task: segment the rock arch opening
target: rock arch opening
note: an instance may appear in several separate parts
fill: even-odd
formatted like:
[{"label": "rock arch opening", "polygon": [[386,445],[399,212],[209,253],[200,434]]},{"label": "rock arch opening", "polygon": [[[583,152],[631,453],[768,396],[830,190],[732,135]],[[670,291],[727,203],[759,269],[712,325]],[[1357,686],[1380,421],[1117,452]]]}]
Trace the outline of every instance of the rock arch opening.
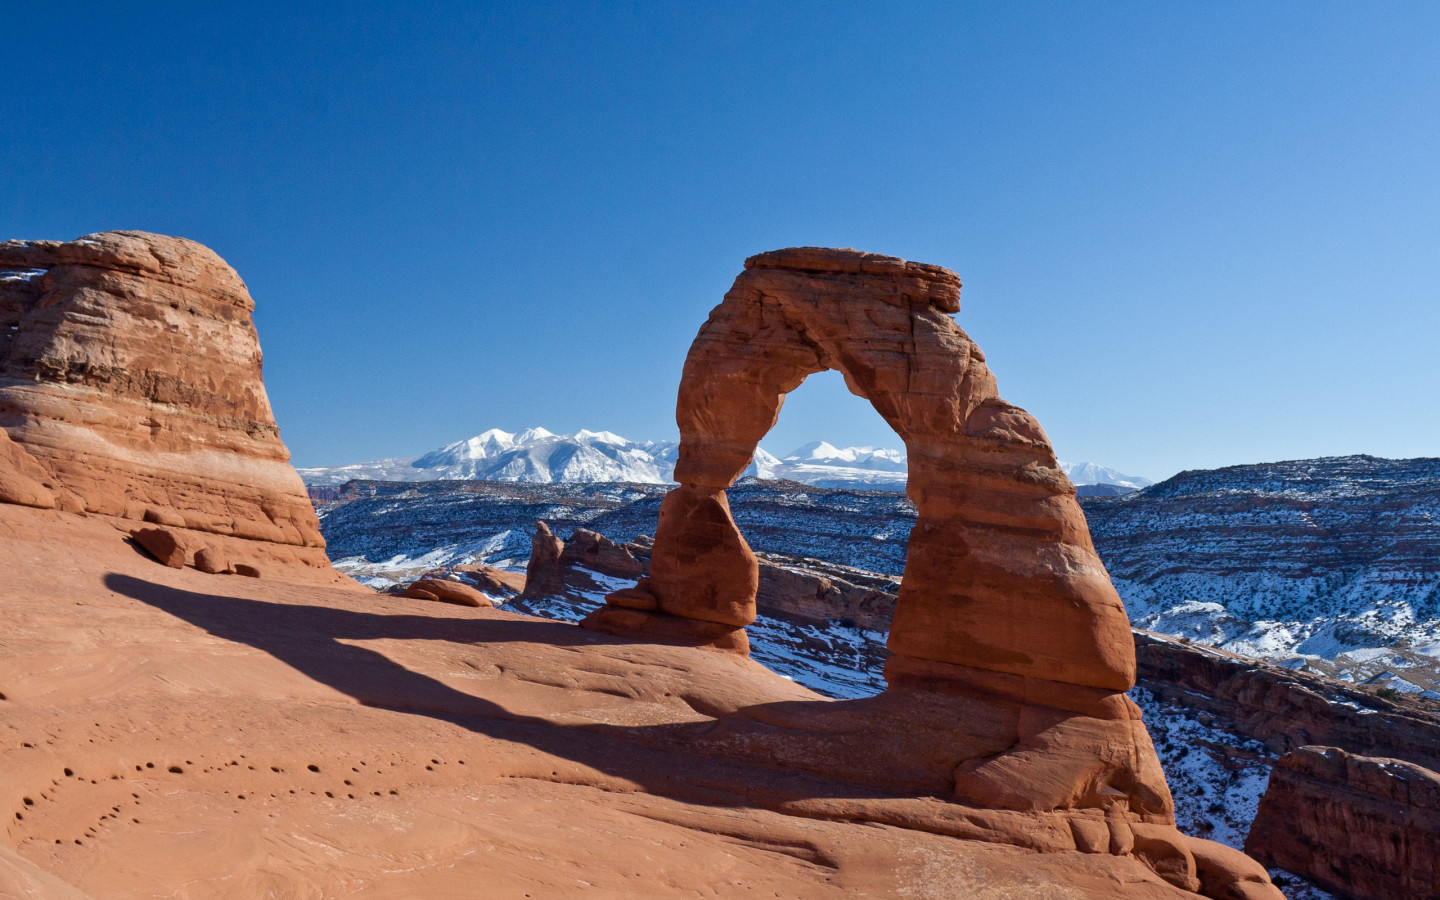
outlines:
[{"label": "rock arch opening", "polygon": [[731,516],[725,491],[745,471],[757,446],[776,422],[785,397],[813,373],[836,369],[851,392],[869,401],[905,444],[909,459],[908,494],[918,510],[888,645],[887,681],[944,678],[1003,685],[1006,692],[1060,683],[1117,693],[1134,684],[1134,654],[1126,612],[1094,550],[1073,489],[1038,421],[1000,398],[983,354],[950,316],[959,311],[960,280],[948,269],[848,249],[796,248],[753,256],[692,343],[683,371],[676,412],[681,438],[675,488],[663,501],[646,592],[655,598],[655,610],[606,607],[586,620],[590,628],[746,650],[744,627],[755,619],[756,560]]}]

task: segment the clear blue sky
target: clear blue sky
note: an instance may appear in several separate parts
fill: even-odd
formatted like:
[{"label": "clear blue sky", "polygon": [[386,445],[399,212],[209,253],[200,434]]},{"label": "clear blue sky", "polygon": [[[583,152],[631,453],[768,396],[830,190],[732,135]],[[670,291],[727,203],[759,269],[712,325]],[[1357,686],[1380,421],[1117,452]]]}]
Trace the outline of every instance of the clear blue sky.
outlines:
[{"label": "clear blue sky", "polygon": [[[796,244],[852,246],[950,266],[966,282],[959,321],[988,353],[1004,396],[1036,413],[1062,455],[1157,478],[1188,468],[1355,452],[1440,456],[1440,4],[1282,3],[672,4],[430,5],[422,12],[364,4],[290,4],[232,10],[155,4],[37,4],[7,8],[0,156],[0,237],[71,238],[90,231],[131,228],[188,236],[214,248],[241,272],[255,297],[269,393],[296,463],[314,465],[417,453],[488,428],[608,429],[633,438],[672,438],[674,394],[687,344],[751,253]],[[806,440],[897,446],[883,422],[831,374],[799,389],[765,446],[781,453]]]}]

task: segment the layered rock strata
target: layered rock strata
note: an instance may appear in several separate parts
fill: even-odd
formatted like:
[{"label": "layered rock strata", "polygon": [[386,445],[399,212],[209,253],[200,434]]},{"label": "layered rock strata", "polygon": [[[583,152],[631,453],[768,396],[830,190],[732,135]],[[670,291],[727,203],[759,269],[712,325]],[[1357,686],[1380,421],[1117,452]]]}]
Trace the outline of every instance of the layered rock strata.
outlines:
[{"label": "layered rock strata", "polygon": [[231,556],[305,567],[332,578],[314,510],[281,442],[261,378],[261,353],[251,314],[254,305],[240,277],[213,252],[195,242],[139,232],[105,232],[67,242],[11,241],[0,244],[0,477],[0,501],[147,523],[169,531],[188,561],[208,545]]},{"label": "layered rock strata", "polygon": [[799,562],[757,552],[758,579],[757,609],[766,613],[819,624],[839,622],[882,633],[889,630],[895,610],[898,581],[847,566],[808,559]]},{"label": "layered rock strata", "polygon": [[[849,737],[885,758],[888,772],[856,774],[871,783],[915,773],[912,785],[976,807],[1066,815],[1078,847],[1138,857],[1174,886],[1216,897],[1279,896],[1257,865],[1246,861],[1244,878],[1213,874],[1227,866],[1209,864],[1206,882],[1194,847],[1174,827],[1172,798],[1137,707],[1124,695],[1135,679],[1134,649],[1124,608],[1092,546],[1075,494],[1038,421],[1000,398],[984,356],[950,316],[959,311],[960,279],[944,268],[851,250],[796,248],[754,256],[699,332],[685,362],[676,411],[681,436],[675,488],[662,502],[648,578],[585,619],[587,628],[745,652],[745,627],[755,619],[760,567],[730,514],[726,491],[744,471],[791,390],[816,371],[839,370],[851,392],[868,400],[906,442],[910,467],[907,491],[918,512],[889,638],[888,689],[862,706],[818,712],[779,708],[753,714],[759,725],[727,721],[709,740],[733,740],[736,752],[764,752],[797,769],[833,766]],[[654,610],[637,608],[643,598],[653,598]],[[878,740],[896,727],[904,738]]]},{"label": "layered rock strata", "polygon": [[1140,683],[1161,698],[1212,715],[1243,735],[1262,741],[1277,757],[1245,847],[1259,859],[1309,879],[1342,896],[1378,900],[1404,900],[1440,892],[1440,873],[1433,861],[1440,857],[1440,773],[1440,721],[1420,708],[1403,706],[1335,680],[1283,668],[1167,636],[1135,631]]},{"label": "layered rock strata", "polygon": [[1440,720],[1335,680],[1299,672],[1161,634],[1136,630],[1134,636],[1137,654],[1139,683],[1161,698],[1221,717],[1242,734],[1263,742],[1278,756],[1308,745],[1334,746],[1358,755],[1401,759],[1440,772]]},{"label": "layered rock strata", "polygon": [[1358,900],[1390,900],[1440,896],[1440,774],[1402,760],[1357,756],[1333,747],[1299,747],[1275,766],[1246,843],[1246,852],[1267,864],[1303,874],[1327,889]]}]

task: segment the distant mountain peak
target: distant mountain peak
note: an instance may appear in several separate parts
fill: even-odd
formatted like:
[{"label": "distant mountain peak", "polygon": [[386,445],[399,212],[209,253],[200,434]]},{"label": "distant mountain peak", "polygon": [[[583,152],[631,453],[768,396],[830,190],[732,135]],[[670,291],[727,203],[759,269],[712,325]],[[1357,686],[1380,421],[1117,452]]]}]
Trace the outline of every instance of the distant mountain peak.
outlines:
[{"label": "distant mountain peak", "polygon": [[1060,465],[1074,485],[1114,485],[1138,490],[1153,485],[1153,481],[1142,476],[1124,474],[1114,469],[1087,462],[1072,462],[1059,461]]},{"label": "distant mountain peak", "polygon": [[822,440],[818,440],[803,445],[797,448],[782,458],[788,460],[811,459],[831,459],[840,457],[841,451],[830,443]]}]

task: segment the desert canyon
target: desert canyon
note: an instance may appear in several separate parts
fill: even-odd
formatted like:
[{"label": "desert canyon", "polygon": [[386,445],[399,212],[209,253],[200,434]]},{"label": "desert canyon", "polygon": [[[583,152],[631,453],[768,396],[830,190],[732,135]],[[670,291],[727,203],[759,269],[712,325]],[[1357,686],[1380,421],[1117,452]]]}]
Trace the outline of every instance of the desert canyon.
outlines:
[{"label": "desert canyon", "polygon": [[[0,857],[0,897],[652,897],[1281,898],[1263,866],[1237,850],[1180,831],[1163,769],[1131,690],[1138,666],[1129,622],[1043,429],[1029,413],[1002,400],[983,354],[951,317],[959,311],[960,279],[942,268],[853,250],[797,248],[753,256],[694,341],[680,381],[678,486],[664,498],[648,567],[578,626],[493,608],[485,592],[446,580],[412,585],[409,597],[379,594],[336,572],[267,402],[249,292],[217,255],[189,240],[109,231],[72,241],[0,243],[0,554],[7,576],[0,591],[0,803],[8,817]],[[906,440],[916,520],[893,613],[883,692],[863,699],[831,700],[772,672],[747,656],[762,567],[732,517],[726,491],[747,466],[790,390],[832,368]],[[1374,777],[1363,760],[1309,753],[1284,769],[1300,787],[1334,770],[1358,783]],[[538,535],[531,582],[567,552],[614,552],[597,540],[579,549]],[[1415,803],[1433,803],[1432,784],[1412,777]],[[1280,822],[1305,806],[1267,812]]]}]

